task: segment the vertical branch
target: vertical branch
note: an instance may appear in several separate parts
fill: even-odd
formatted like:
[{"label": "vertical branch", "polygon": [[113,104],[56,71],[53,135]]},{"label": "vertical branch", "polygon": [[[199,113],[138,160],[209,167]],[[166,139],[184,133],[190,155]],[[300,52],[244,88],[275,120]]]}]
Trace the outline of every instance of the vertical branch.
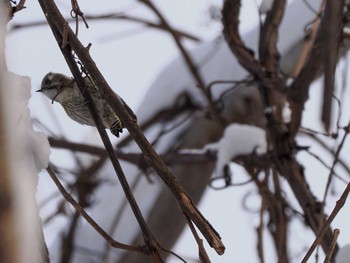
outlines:
[{"label": "vertical branch", "polygon": [[259,50],[259,54],[261,63],[266,70],[270,74],[275,74],[278,66],[279,58],[279,54],[277,48],[278,32],[278,28],[280,24],[283,17],[286,1],[284,0],[275,0],[273,4],[272,9],[267,13],[265,21],[263,25],[260,33]]},{"label": "vertical branch", "polygon": [[327,72],[325,72],[325,86],[322,119],[327,130],[329,129],[331,112],[331,103],[333,92],[335,61],[339,58],[337,57],[339,46],[339,42],[341,34],[342,17],[342,9],[344,6],[344,0],[336,1],[328,0],[324,11],[316,38],[307,60],[299,74],[289,89],[287,93],[291,105],[292,111],[291,132],[294,136],[299,129],[302,117],[302,113],[305,102],[308,100],[309,89],[312,82],[323,68],[325,71],[327,66]]},{"label": "vertical branch", "polygon": [[[292,110],[292,127],[285,125],[282,119],[281,112],[276,112],[272,114],[266,113],[268,123],[267,127],[267,132],[272,148],[271,152],[274,164],[280,174],[286,178],[298,202],[303,210],[306,221],[315,234],[318,233],[320,225],[324,223],[326,219],[326,215],[319,208],[319,203],[311,191],[303,173],[303,170],[295,159],[294,146],[295,145],[294,138],[300,126],[303,105],[307,99],[309,86],[320,69],[321,59],[320,61],[321,52],[320,48],[315,44],[307,63],[298,77],[288,92],[289,99],[294,102]],[[265,102],[265,107],[273,107],[280,104],[281,96],[278,96],[279,91],[284,90],[284,80],[273,74],[267,74],[260,65],[260,62],[255,60],[251,51],[245,46],[240,37],[238,30],[238,20],[240,0],[225,0],[222,13],[223,15],[224,34],[228,44],[242,66],[250,72],[259,82]],[[261,54],[265,59],[264,63],[274,71],[277,62],[276,37],[278,24],[281,20],[281,15],[284,13],[275,9],[284,7],[284,1],[274,1],[274,7],[270,14],[272,22],[265,27],[271,27],[266,33],[270,32],[271,40],[262,35],[261,40],[266,38],[266,42],[262,41]],[[321,243],[324,251],[327,251],[331,245],[333,238],[333,234],[331,230],[327,229]],[[322,39],[319,32],[316,43],[320,44]],[[273,53],[265,52],[265,50],[272,47]],[[326,23],[323,19],[321,23]],[[297,86],[298,82],[302,86]]]},{"label": "vertical branch", "polygon": [[239,19],[240,7],[241,3],[240,0],[232,0],[228,1],[224,1],[224,5],[222,11],[222,22],[224,26],[223,33],[227,43],[232,52],[236,57],[240,64],[249,72],[258,79],[263,79],[264,73],[260,66],[259,62],[254,58],[254,52],[250,49],[246,47],[240,36],[239,31]]},{"label": "vertical branch", "polygon": [[323,28],[321,28],[323,33],[324,43],[323,51],[324,57],[324,91],[323,96],[322,119],[326,132],[327,131],[328,133],[330,126],[332,110],[332,103],[334,87],[334,80],[337,61],[340,41],[342,33],[343,27],[343,20],[344,0],[336,1],[332,0],[328,0],[326,4],[324,19],[328,22],[323,24]]}]

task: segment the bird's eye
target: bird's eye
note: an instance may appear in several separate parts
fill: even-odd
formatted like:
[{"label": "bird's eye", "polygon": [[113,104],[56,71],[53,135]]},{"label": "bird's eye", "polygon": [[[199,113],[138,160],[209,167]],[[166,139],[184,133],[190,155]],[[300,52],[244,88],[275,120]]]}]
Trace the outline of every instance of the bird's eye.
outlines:
[{"label": "bird's eye", "polygon": [[48,87],[51,86],[52,81],[50,79],[46,79],[44,83],[44,85]]}]

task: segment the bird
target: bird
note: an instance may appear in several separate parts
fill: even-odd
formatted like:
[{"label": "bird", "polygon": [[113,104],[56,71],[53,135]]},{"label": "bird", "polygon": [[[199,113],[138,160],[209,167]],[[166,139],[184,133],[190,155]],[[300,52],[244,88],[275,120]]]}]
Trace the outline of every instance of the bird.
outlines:
[{"label": "bird", "polygon": [[[96,126],[89,109],[86,100],[83,96],[75,80],[72,78],[60,73],[49,72],[51,73],[46,74],[41,83],[41,88],[35,92],[41,92],[53,102],[56,101],[62,106],[68,116],[75,121],[81,124],[92,126]],[[86,76],[84,79],[85,86],[88,90],[90,94],[100,117],[105,128],[110,130],[112,134],[118,137],[123,130],[123,124],[117,115],[107,102],[102,96],[99,90],[90,78]]]}]

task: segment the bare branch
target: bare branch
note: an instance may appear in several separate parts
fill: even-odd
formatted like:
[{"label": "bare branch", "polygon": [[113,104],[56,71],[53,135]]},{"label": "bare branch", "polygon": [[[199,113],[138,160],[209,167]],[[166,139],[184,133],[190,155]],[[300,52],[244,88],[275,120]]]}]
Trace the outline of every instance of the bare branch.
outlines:
[{"label": "bare branch", "polygon": [[[149,253],[153,258],[155,262],[163,262],[163,261],[159,253],[159,248],[144,219],[132,192],[119,162],[116,156],[112,145],[108,137],[101,120],[97,112],[89,91],[85,87],[84,80],[74,59],[70,45],[66,45],[63,49],[60,45],[65,28],[66,22],[53,1],[48,1],[38,0],[41,6],[53,33],[64,57],[84,98],[85,98],[92,117],[95,123],[104,145],[107,150],[114,169],[117,175],[125,194],[125,195],[129,202],[136,219],[141,229],[144,236],[145,243],[149,249]],[[72,38],[78,39],[69,27],[68,34],[68,39],[71,45]],[[84,55],[87,55],[86,48],[82,47]],[[59,24],[58,19],[60,19],[61,24]]]},{"label": "bare branch", "polygon": [[335,230],[334,228],[334,238],[333,240],[330,248],[326,255],[324,262],[325,263],[330,263],[332,259],[333,257],[334,259],[333,253],[334,255],[334,251],[337,243],[338,238],[340,234],[340,230],[336,228]]},{"label": "bare branch", "polygon": [[48,173],[67,202],[69,202],[76,210],[94,229],[113,247],[129,251],[141,252],[145,253],[142,247],[137,247],[124,244],[116,241],[101,228],[86,212],[74,199],[64,188],[62,184],[60,182],[55,174],[55,173],[51,166],[50,165],[47,169]]},{"label": "bare branch", "polygon": [[[304,105],[308,98],[309,90],[311,84],[324,67],[325,57],[329,55],[324,53],[326,45],[324,31],[329,29],[329,18],[334,15],[333,13],[338,11],[331,11],[332,3],[334,1],[329,0],[326,6],[315,41],[306,63],[293,83],[287,93],[291,105],[292,111],[291,133],[295,134],[300,126],[302,113]],[[335,43],[339,43],[339,29],[336,30],[335,40],[329,40],[329,46],[330,44],[333,48]],[[339,24],[341,17],[332,19]],[[331,83],[333,82],[333,76],[326,80]],[[337,1],[340,5],[342,1]],[[338,56],[333,58],[337,60]],[[328,88],[327,93],[331,90]],[[339,10],[338,8],[333,9],[335,10]],[[334,65],[330,66],[334,68]],[[332,99],[330,94],[330,100]]]},{"label": "bare branch", "polygon": [[336,204],[333,210],[325,223],[324,223],[315,240],[307,252],[302,261],[302,263],[306,263],[312,254],[318,244],[322,241],[323,237],[329,229],[331,224],[336,216],[345,204],[349,193],[350,191],[350,182],[345,189],[341,196],[336,203]]},{"label": "bare branch", "polygon": [[[130,15],[115,13],[108,13],[110,14],[94,15],[84,15],[85,19],[90,21],[109,20],[123,20],[138,23],[151,28],[167,31],[163,24],[159,23],[155,23],[143,18],[135,17]],[[23,24],[19,23],[15,23],[11,25],[10,31],[25,29],[29,27],[35,27],[44,26],[48,25],[46,21],[38,21],[36,22],[31,22]],[[196,42],[200,42],[201,40],[200,38],[194,35],[181,30],[173,28],[174,33],[178,35],[179,37],[191,40]],[[67,22],[74,22],[77,21],[73,18],[65,18]]]},{"label": "bare branch", "polygon": [[[225,248],[219,235],[195,206],[182,188],[175,177],[157,154],[153,148],[149,143],[138,126],[135,119],[125,107],[123,102],[112,90],[107,83],[86,49],[70,29],[68,37],[71,49],[72,48],[81,61],[85,68],[89,73],[100,90],[103,97],[117,114],[122,122],[129,131],[143,152],[146,160],[158,174],[174,195],[183,212],[190,217],[194,224],[198,227],[209,243],[216,251],[220,255],[224,253]],[[58,42],[60,42],[63,31],[63,26],[65,21],[56,6],[52,1],[47,1],[39,0],[45,14],[50,12],[50,16],[46,16]],[[77,83],[85,98],[92,102],[91,98],[84,88],[84,83],[82,78],[69,49],[65,49],[60,51],[62,51]],[[96,122],[98,129],[112,160],[116,158],[112,147],[104,130],[97,114],[92,110],[90,111]],[[146,225],[143,221],[142,225],[147,234],[146,241],[152,243],[150,246],[155,250],[157,246],[149,232],[146,231]],[[122,172],[117,162],[113,162],[119,178]],[[89,107],[93,107],[93,103],[88,103]],[[136,218],[140,221],[140,218]]]},{"label": "bare branch", "polygon": [[[292,107],[292,121],[298,124],[291,127],[283,122],[281,111],[276,110],[272,114],[266,113],[267,123],[267,136],[271,146],[272,160],[279,173],[286,178],[295,196],[303,210],[306,220],[308,224],[315,234],[318,233],[319,227],[325,220],[326,216],[319,209],[319,203],[311,192],[302,170],[295,158],[294,150],[295,144],[294,139],[300,124],[302,107]],[[235,55],[242,66],[259,82],[265,108],[276,107],[281,107],[285,99],[282,93],[285,89],[285,80],[274,74],[267,74],[260,65],[260,62],[255,59],[252,52],[244,46],[238,31],[238,20],[240,0],[227,0],[224,2],[223,15],[223,21],[225,37],[232,51]],[[270,30],[272,38],[271,43],[267,43],[259,42],[265,46],[259,47],[264,51],[268,48],[272,48],[273,57],[267,53],[266,58],[270,60],[269,67],[273,68],[276,64],[276,50],[274,41],[276,36],[273,29]],[[313,65],[313,60],[302,70],[309,69],[299,75],[305,74],[309,85],[314,77],[309,78],[308,73],[315,74],[319,71],[314,69],[319,65]],[[323,251],[327,251],[333,239],[332,232],[328,230],[322,241]],[[275,10],[275,13],[271,11],[271,20],[275,21],[274,26],[278,26],[283,10]],[[305,100],[301,99],[296,91],[292,90],[289,98],[295,103],[294,99],[299,102],[305,102],[307,97],[305,95]],[[284,8],[284,3],[279,1],[274,1],[274,8]],[[313,51],[320,55],[320,50],[316,47]],[[309,86],[304,87],[308,90]],[[265,33],[269,33],[268,29]],[[262,39],[266,39],[263,35]],[[305,93],[305,90],[300,91]]]},{"label": "bare branch", "polygon": [[339,158],[341,150],[342,150],[345,143],[346,139],[350,132],[350,121],[347,126],[344,129],[345,132],[341,141],[335,153],[334,154],[334,160],[329,174],[328,178],[324,195],[323,200],[323,205],[324,207],[327,196],[332,180],[334,172],[335,167],[338,162],[339,162]]},{"label": "bare branch", "polygon": [[222,11],[222,22],[224,26],[223,33],[228,44],[231,50],[238,60],[241,65],[256,78],[263,79],[264,73],[258,61],[254,57],[254,52],[245,46],[240,36],[239,31],[239,20],[240,4],[241,6],[240,0],[228,0],[224,1],[224,5]]},{"label": "bare branch", "polygon": [[322,119],[323,123],[326,131],[328,132],[330,127],[332,110],[332,103],[334,87],[334,81],[336,66],[338,58],[338,54],[340,41],[343,29],[343,20],[344,0],[336,1],[328,0],[326,4],[324,19],[328,23],[324,23],[323,32],[324,44],[324,48],[323,52],[324,56],[324,89],[323,96]]},{"label": "bare branch", "polygon": [[259,48],[259,52],[261,63],[264,66],[268,73],[272,74],[276,74],[279,62],[279,54],[277,48],[278,32],[278,28],[280,24],[283,17],[286,1],[284,0],[275,0],[271,9],[267,14],[265,21],[262,27],[260,35]]},{"label": "bare branch", "polygon": [[204,96],[207,101],[212,112],[214,116],[219,122],[222,126],[226,123],[221,117],[212,99],[211,95],[209,91],[206,87],[204,80],[195,64],[190,55],[185,48],[181,42],[179,38],[165,18],[152,2],[149,0],[138,0],[143,3],[151,9],[157,16],[166,29],[167,29],[172,36],[174,40],[176,45],[181,53],[181,54],[185,61],[187,66],[200,90],[201,90]]}]

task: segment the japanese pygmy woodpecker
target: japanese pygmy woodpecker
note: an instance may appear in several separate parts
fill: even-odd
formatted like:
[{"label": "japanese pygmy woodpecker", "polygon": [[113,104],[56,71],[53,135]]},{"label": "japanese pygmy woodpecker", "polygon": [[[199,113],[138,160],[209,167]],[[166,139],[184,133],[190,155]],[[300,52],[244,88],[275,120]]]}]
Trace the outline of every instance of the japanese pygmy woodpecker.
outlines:
[{"label": "japanese pygmy woodpecker", "polygon": [[[41,89],[37,90],[37,92],[41,92],[53,101],[56,101],[60,103],[69,117],[79,123],[91,126],[96,126],[88,108],[86,101],[81,93],[77,84],[74,79],[59,73],[55,73],[49,72],[43,79],[41,85]],[[119,137],[119,133],[122,133],[123,126],[119,118],[110,106],[102,96],[99,90],[89,78],[85,77],[84,79],[85,85],[91,95],[97,111],[105,128],[108,128],[115,136]]]}]

